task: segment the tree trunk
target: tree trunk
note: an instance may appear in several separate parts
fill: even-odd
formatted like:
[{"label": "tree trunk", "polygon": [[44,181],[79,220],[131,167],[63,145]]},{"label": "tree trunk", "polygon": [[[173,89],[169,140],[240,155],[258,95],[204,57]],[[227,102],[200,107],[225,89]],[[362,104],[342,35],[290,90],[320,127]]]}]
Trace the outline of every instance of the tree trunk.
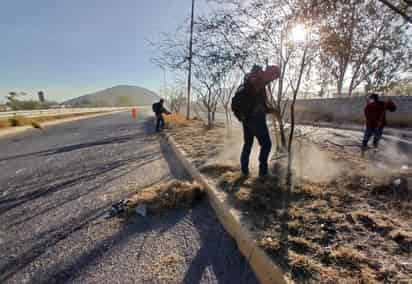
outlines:
[{"label": "tree trunk", "polygon": [[292,154],[292,146],[294,133],[295,123],[295,114],[294,116],[296,98],[299,91],[302,78],[305,66],[306,66],[306,58],[308,47],[305,47],[304,54],[303,52],[300,68],[298,80],[296,87],[294,90],[293,99],[291,103],[290,109],[291,121],[291,127],[289,135],[288,147],[289,159]]},{"label": "tree trunk", "polygon": [[340,75],[337,81],[337,97],[341,97],[342,96],[343,84],[344,78],[344,74],[340,74]]}]

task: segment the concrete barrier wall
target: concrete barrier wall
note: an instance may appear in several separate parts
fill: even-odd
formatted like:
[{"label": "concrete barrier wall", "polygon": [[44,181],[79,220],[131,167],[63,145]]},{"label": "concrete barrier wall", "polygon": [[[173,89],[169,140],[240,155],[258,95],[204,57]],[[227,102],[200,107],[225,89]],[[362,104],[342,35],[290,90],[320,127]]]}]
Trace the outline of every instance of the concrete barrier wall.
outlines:
[{"label": "concrete barrier wall", "polygon": [[[366,104],[366,101],[364,97],[355,97],[351,98],[348,97],[344,98],[318,99],[297,100],[295,114],[297,122],[314,122],[319,121],[345,123],[364,123],[364,108]],[[397,107],[397,111],[393,113],[387,112],[388,125],[395,127],[412,127],[412,96],[397,97],[391,97]]]}]

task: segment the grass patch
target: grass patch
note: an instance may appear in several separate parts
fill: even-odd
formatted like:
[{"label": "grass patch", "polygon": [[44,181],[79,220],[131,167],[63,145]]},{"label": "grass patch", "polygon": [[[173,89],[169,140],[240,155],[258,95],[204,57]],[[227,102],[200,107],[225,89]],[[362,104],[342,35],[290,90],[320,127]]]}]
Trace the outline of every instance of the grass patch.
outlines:
[{"label": "grass patch", "polygon": [[[237,156],[235,163],[232,156],[225,153],[227,148],[219,145],[225,145],[225,129],[205,130],[203,124],[193,122],[189,126],[171,129],[170,132],[198,169],[213,182],[244,223],[254,234],[259,245],[285,272],[288,279],[301,283],[402,283],[401,279],[411,279],[410,258],[412,239],[411,229],[412,205],[407,198],[395,199],[393,181],[398,178],[410,181],[412,172],[390,172],[377,175],[369,170],[364,160],[346,154],[333,148],[323,148],[319,150],[328,157],[327,162],[348,159],[340,168],[337,175],[327,175],[327,179],[310,179],[311,169],[307,177],[301,174],[298,167],[292,168],[292,183],[287,182],[287,170],[281,158],[272,164],[272,176],[263,179],[241,176]],[[211,145],[219,146],[217,155]],[[232,144],[241,143],[241,139],[237,141],[231,141]],[[400,264],[396,269],[391,264]],[[329,167],[323,167],[324,171],[329,171]],[[412,182],[404,183],[409,186]]]},{"label": "grass patch", "polygon": [[0,120],[0,129],[3,128],[16,127],[30,125],[35,128],[40,129],[42,128],[41,123],[42,122],[52,121],[56,120],[69,118],[95,114],[102,113],[100,112],[89,112],[89,113],[67,114],[57,115],[47,116],[43,116],[35,117],[31,118],[22,116],[16,116],[6,119]]},{"label": "grass patch", "polygon": [[340,246],[334,249],[333,249],[330,255],[330,258],[339,265],[342,266],[356,269],[360,269],[361,264],[366,262],[366,258],[356,250],[348,246]]}]

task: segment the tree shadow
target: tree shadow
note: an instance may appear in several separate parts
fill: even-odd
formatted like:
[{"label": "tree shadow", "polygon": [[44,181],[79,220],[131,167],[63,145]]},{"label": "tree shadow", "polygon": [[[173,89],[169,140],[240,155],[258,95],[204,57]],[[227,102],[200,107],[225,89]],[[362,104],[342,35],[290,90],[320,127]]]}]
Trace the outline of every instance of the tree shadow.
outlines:
[{"label": "tree shadow", "polygon": [[259,283],[254,273],[251,269],[246,258],[241,255],[236,243],[228,234],[218,220],[209,204],[204,200],[205,205],[203,208],[193,209],[192,214],[193,222],[200,236],[200,246],[186,273],[182,283],[194,284],[201,283],[203,277],[208,274],[206,272],[212,270],[213,274],[216,278],[217,283],[232,283],[237,284],[248,283]]},{"label": "tree shadow", "polygon": [[[37,273],[31,280],[30,283],[42,283],[46,284],[55,283],[69,283],[81,275],[81,273],[111,250],[115,250],[124,245],[132,238],[143,234],[143,239],[136,257],[138,262],[141,255],[148,236],[148,232],[152,231],[167,230],[175,226],[188,214],[188,209],[171,210],[168,214],[153,215],[149,215],[144,218],[138,217],[130,218],[124,221],[121,229],[107,237],[97,241],[93,248],[82,253],[70,262],[69,264],[59,263],[54,264],[45,271]],[[109,242],[112,245],[108,246]],[[119,277],[115,275],[114,278]]]},{"label": "tree shadow", "polygon": [[0,162],[2,162],[31,156],[42,155],[46,156],[51,155],[69,152],[79,150],[85,149],[98,146],[102,146],[110,144],[118,144],[128,142],[136,138],[137,134],[132,134],[130,135],[126,135],[118,137],[111,137],[94,141],[75,144],[63,146],[46,150],[28,153],[17,155],[5,157],[0,159]]},{"label": "tree shadow", "polygon": [[[265,178],[245,178],[234,172],[217,182],[217,187],[221,190],[227,192],[231,206],[240,213],[241,222],[253,232],[258,242],[262,242],[262,247],[285,272],[291,272],[292,278],[298,281],[305,281],[305,277],[300,271],[291,271],[295,268],[291,265],[289,249],[293,248],[291,242],[291,237],[296,237],[297,231],[289,226],[292,217],[290,216],[292,207],[313,198],[307,191],[297,190],[296,174],[293,169],[292,162],[288,157],[284,157],[277,160],[272,164],[271,175]],[[268,236],[271,240],[269,244],[264,243]]]},{"label": "tree shadow", "polygon": [[66,238],[73,233],[81,229],[85,226],[103,215],[106,204],[94,210],[92,210],[80,216],[73,218],[68,222],[64,224],[60,224],[36,237],[35,244],[33,245],[18,256],[13,258],[12,260],[0,266],[0,282],[4,282],[32,262],[49,248],[55,245]]},{"label": "tree shadow", "polygon": [[46,180],[42,185],[35,181],[31,182],[29,187],[26,187],[23,194],[15,197],[11,197],[3,199],[0,199],[0,214],[2,214],[13,208],[20,206],[25,203],[44,196],[58,192],[82,183],[94,180],[100,176],[102,176],[126,165],[138,161],[139,163],[122,173],[113,175],[113,177],[109,178],[107,181],[116,179],[127,174],[136,168],[141,167],[145,165],[161,158],[158,151],[156,151],[151,153],[138,155],[130,158],[113,161],[85,171],[84,170],[82,175],[74,178],[69,178],[50,186]]}]

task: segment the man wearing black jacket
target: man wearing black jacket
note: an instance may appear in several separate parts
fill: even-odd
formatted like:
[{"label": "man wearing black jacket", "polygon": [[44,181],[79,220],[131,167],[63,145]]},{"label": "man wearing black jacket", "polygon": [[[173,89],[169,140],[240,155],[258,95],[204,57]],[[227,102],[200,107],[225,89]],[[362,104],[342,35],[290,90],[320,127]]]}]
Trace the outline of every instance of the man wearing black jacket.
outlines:
[{"label": "man wearing black jacket", "polygon": [[259,66],[254,66],[251,73],[246,76],[243,88],[245,102],[242,102],[248,106],[248,110],[242,115],[244,115],[241,119],[243,129],[244,143],[241,154],[241,170],[243,175],[248,176],[249,174],[249,159],[255,137],[260,145],[259,164],[259,176],[264,177],[268,175],[268,159],[272,145],[266,121],[266,114],[270,112],[270,108],[267,100],[266,85],[270,82],[278,78],[281,70],[276,66],[269,66],[265,71]]},{"label": "man wearing black jacket", "polygon": [[164,106],[164,100],[162,99],[160,99],[160,101],[152,105],[152,109],[155,114],[156,118],[156,131],[158,132],[164,128],[164,122],[163,113],[167,114],[171,114]]}]

